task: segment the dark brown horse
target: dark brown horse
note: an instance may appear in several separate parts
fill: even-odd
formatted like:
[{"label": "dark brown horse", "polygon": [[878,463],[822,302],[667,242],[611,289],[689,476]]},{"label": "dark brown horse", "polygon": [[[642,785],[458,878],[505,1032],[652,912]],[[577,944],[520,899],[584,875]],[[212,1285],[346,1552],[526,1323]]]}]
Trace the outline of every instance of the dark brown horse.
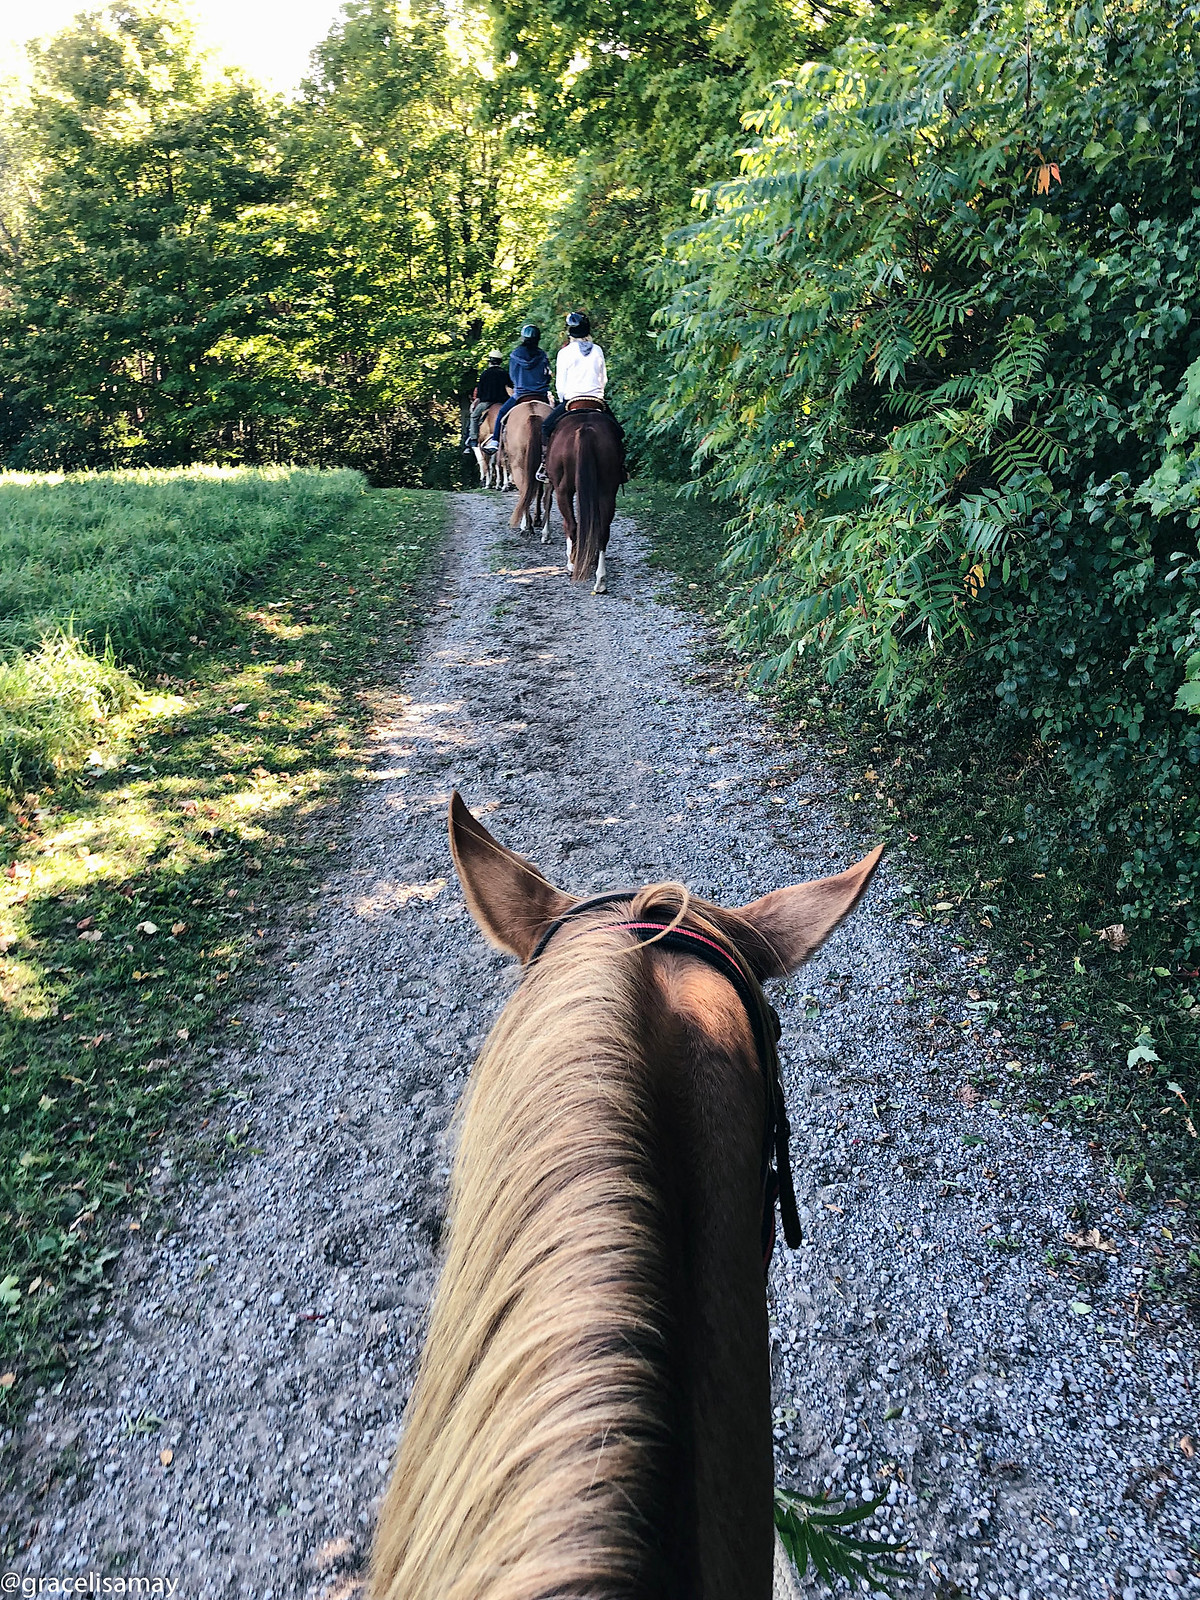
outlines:
[{"label": "dark brown horse", "polygon": [[614,423],[602,408],[569,411],[552,434],[545,468],[566,528],[568,572],[573,579],[584,580],[596,575],[593,594],[607,593],[605,556],[619,487],[624,480],[624,451]]},{"label": "dark brown horse", "polygon": [[773,1591],[772,1462],[768,1325],[763,1266],[764,1200],[774,1216],[766,1153],[778,1078],[760,980],[788,973],[815,951],[864,894],[880,851],[838,876],[773,892],[733,912],[695,899],[673,882],[579,903],[494,839],[455,794],[450,809],[450,845],[469,909],[490,940],[525,963],[525,971],[473,1070],[460,1118],[441,1276],[403,1436],[374,1544],[370,1592],[374,1600],[537,1600],[620,1595],[632,1600],[768,1600]]}]

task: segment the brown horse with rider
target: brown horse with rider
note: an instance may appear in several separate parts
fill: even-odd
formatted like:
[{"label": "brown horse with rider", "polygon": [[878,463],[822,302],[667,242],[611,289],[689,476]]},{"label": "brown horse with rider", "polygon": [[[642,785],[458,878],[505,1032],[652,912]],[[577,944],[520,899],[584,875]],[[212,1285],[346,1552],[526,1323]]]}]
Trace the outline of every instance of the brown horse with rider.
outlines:
[{"label": "brown horse with rider", "polygon": [[546,452],[544,475],[552,487],[566,528],[568,574],[580,581],[595,576],[594,594],[607,592],[606,556],[617,493],[626,476],[623,431],[604,398],[608,375],[603,351],[592,339],[589,319],[583,313],[573,312],[567,318],[568,340],[556,357],[556,381],[559,403],[541,426]]}]

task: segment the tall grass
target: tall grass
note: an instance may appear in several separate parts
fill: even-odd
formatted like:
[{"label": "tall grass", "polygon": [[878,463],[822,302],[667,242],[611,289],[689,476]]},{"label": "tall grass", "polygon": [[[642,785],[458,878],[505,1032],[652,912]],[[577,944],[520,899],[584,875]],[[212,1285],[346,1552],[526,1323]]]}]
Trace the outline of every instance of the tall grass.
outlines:
[{"label": "tall grass", "polygon": [[351,521],[367,490],[362,476],[350,470],[193,468],[51,475],[0,474],[0,801],[19,807],[29,792],[82,765],[90,748],[112,730],[112,719],[137,699],[137,683],[121,663],[139,666],[171,646],[186,648],[232,595],[321,530]]},{"label": "tall grass", "polygon": [[341,522],[367,489],[357,472],[282,468],[246,469],[191,467],[182,469],[48,475],[0,473],[0,656],[39,646],[41,639],[67,629],[100,652],[109,640],[118,658],[133,662],[197,633],[228,597],[287,550],[333,520]]},{"label": "tall grass", "polygon": [[141,696],[134,678],[116,664],[110,648],[99,656],[84,648],[70,632],[47,637],[37,650],[0,665],[0,795],[17,803],[29,791],[82,764],[113,718],[130,708]]}]

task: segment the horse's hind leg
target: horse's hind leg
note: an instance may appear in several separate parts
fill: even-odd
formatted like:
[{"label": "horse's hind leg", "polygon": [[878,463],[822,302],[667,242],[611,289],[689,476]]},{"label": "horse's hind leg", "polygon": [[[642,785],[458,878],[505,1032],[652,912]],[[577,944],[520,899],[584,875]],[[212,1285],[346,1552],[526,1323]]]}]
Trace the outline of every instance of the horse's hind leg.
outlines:
[{"label": "horse's hind leg", "polygon": [[607,594],[607,577],[606,552],[610,536],[612,520],[615,514],[615,495],[602,498],[600,507],[601,525],[604,530],[600,538],[600,546],[597,564],[596,579],[592,594]]},{"label": "horse's hind leg", "polygon": [[549,489],[539,483],[537,503],[537,517],[534,525],[541,530],[541,542],[544,546],[549,542],[551,534],[550,524],[551,516],[551,497]]},{"label": "horse's hind leg", "polygon": [[560,492],[556,497],[560,513],[563,519],[566,538],[567,564],[568,576],[573,576],[574,550],[577,533],[577,525],[573,514],[572,497]]}]

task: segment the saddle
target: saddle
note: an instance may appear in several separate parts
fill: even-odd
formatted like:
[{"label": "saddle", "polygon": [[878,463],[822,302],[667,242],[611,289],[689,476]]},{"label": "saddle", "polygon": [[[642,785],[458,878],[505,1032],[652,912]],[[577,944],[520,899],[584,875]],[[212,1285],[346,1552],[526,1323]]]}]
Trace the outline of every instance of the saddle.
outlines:
[{"label": "saddle", "polygon": [[604,402],[590,397],[580,397],[566,402],[566,411],[570,413],[581,411],[595,411],[606,412],[608,408]]}]

